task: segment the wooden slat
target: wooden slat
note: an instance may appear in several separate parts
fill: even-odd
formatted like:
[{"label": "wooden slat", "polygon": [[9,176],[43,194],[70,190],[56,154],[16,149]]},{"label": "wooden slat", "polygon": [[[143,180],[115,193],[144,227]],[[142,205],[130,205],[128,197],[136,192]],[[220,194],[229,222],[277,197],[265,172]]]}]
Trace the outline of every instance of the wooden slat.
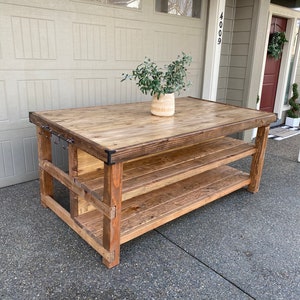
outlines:
[{"label": "wooden slat", "polygon": [[255,145],[257,150],[256,154],[253,157],[252,161],[250,174],[251,180],[251,182],[248,188],[249,191],[254,193],[258,192],[263,169],[265,153],[267,145],[268,135],[270,126],[265,126],[267,127],[262,127],[258,128]]},{"label": "wooden slat", "polygon": [[65,138],[72,139],[76,145],[80,148],[104,161],[107,161],[107,150],[113,151],[112,162],[124,161],[146,155],[169,150],[178,147],[193,145],[210,138],[214,138],[256,127],[266,126],[277,119],[275,114],[196,99],[188,98],[177,98],[176,103],[176,113],[174,117],[166,118],[155,117],[150,114],[150,103],[139,103],[75,109],[61,110],[30,113],[30,121],[39,126],[48,126],[53,131]]},{"label": "wooden slat", "polygon": [[[78,176],[85,176],[86,180],[96,179],[97,178],[101,178],[102,176],[102,187],[103,185],[103,170],[104,166],[102,161],[80,149],[77,149],[78,170],[76,178],[78,178]],[[86,201],[84,198],[80,197],[78,199],[78,214],[82,214],[91,211],[95,210],[95,207],[91,204],[93,203]],[[85,185],[81,185],[84,189],[92,192],[92,190],[97,190],[92,188]],[[101,184],[99,180],[98,185]],[[102,196],[102,190],[101,192],[101,198]]]},{"label": "wooden slat", "polygon": [[116,214],[115,207],[110,207],[97,198],[95,194],[89,191],[84,190],[80,184],[73,180],[74,179],[65,173],[53,164],[46,160],[42,160],[38,163],[40,164],[40,168],[56,179],[63,184],[70,190],[86,200],[86,201],[90,202],[106,216],[110,219],[114,219]]},{"label": "wooden slat", "polygon": [[108,251],[104,248],[102,244],[101,239],[96,239],[92,237],[91,236],[87,231],[76,223],[71,217],[68,211],[67,211],[52,198],[53,197],[47,196],[42,196],[43,198],[43,202],[61,219],[70,227],[83,239],[92,247],[104,258],[108,261],[112,261],[114,257],[114,253],[112,253]]},{"label": "wooden slat", "polygon": [[[69,172],[69,176],[72,178],[77,178],[78,176],[78,161],[77,156],[78,158],[77,152],[77,148],[73,145],[69,145],[68,148],[68,158]],[[78,216],[79,212],[79,202],[78,195],[71,190],[70,191],[69,195],[70,201],[70,214],[72,218]]]},{"label": "wooden slat", "polygon": [[105,165],[104,168],[104,184],[103,199],[104,203],[110,207],[114,207],[116,213],[114,219],[107,218],[105,215],[103,218],[103,244],[104,248],[110,252],[114,252],[114,259],[109,261],[103,258],[103,263],[109,268],[116,266],[120,261],[120,234],[121,212],[122,186],[122,175],[123,167],[122,162],[118,164],[110,165],[111,166]]},{"label": "wooden slat", "polygon": [[123,201],[131,198],[165,186],[196,175],[211,169],[234,161],[250,155],[254,153],[255,149],[246,145],[237,147],[237,149],[233,148],[222,151],[222,154],[213,154],[209,155],[205,158],[197,158],[192,161],[184,162],[171,167],[143,175],[139,177],[132,178],[128,180],[124,180],[124,186]]},{"label": "wooden slat", "polygon": [[[124,206],[122,222],[122,243],[127,241],[168,222],[217,199],[249,184],[250,180],[249,175],[224,165],[223,167],[200,174],[196,176],[174,184],[160,190],[141,196],[132,199],[132,206]],[[134,207],[134,213],[132,210]]]},{"label": "wooden slat", "polygon": [[[254,154],[256,150],[253,146],[242,141],[227,137],[213,140],[190,147],[168,152],[163,154],[151,156],[124,164],[123,187],[122,200],[124,201],[136,196],[155,190],[178,181],[198,174],[221,165],[226,164],[250,155]],[[97,191],[101,195],[103,192],[103,172],[97,170],[93,172],[82,176],[79,179],[91,190]]]},{"label": "wooden slat", "polygon": [[78,170],[78,174],[81,175],[93,172],[93,171],[102,170],[104,169],[104,163],[95,157],[91,155],[90,155],[86,152],[79,149],[78,150],[78,163],[79,165]]},{"label": "wooden slat", "polygon": [[[39,127],[37,127],[36,130],[37,134],[38,148],[38,157],[39,161],[44,160],[48,160],[50,163],[52,160],[52,155],[51,134],[47,131],[46,131]],[[41,203],[45,208],[46,204],[43,200],[45,195],[46,196],[50,195],[49,196],[53,197],[54,191],[54,184],[52,176],[43,169],[44,168],[39,168],[40,188],[41,199]]]},{"label": "wooden slat", "polygon": [[[122,203],[121,232],[121,243],[124,243],[144,233],[170,221],[217,199],[236,190],[249,184],[250,180],[249,174],[244,173],[228,166],[223,166],[216,169],[205,172],[201,174],[185,180],[165,187],[157,191],[153,191],[144,195],[134,198]],[[94,211],[77,217],[76,219],[82,226],[86,227],[90,234],[96,238],[102,240],[102,215],[98,212]]]}]

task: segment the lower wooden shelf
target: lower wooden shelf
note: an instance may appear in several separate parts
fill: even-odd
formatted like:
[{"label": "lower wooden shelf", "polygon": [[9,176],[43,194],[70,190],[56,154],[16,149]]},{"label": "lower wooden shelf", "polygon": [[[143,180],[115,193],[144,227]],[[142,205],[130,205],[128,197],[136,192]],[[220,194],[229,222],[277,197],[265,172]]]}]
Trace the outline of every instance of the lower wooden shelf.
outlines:
[{"label": "lower wooden shelf", "polygon": [[[207,171],[179,182],[174,183],[157,190],[138,196],[122,202],[121,223],[121,244],[126,242],[142,234],[196,209],[234,191],[246,186],[250,183],[250,175],[229,166],[222,166],[211,170]],[[98,242],[102,244],[103,226],[103,217],[101,213],[95,210],[81,215],[75,218],[75,222],[93,238]]]}]

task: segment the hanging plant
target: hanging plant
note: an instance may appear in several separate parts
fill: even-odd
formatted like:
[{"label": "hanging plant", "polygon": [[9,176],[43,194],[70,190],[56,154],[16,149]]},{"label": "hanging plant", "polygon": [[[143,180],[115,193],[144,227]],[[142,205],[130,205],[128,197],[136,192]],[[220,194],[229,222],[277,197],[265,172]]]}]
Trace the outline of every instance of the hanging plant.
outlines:
[{"label": "hanging plant", "polygon": [[268,55],[272,57],[276,60],[280,59],[283,49],[284,43],[288,42],[288,41],[285,36],[285,33],[283,32],[277,32],[270,34],[268,48]]}]

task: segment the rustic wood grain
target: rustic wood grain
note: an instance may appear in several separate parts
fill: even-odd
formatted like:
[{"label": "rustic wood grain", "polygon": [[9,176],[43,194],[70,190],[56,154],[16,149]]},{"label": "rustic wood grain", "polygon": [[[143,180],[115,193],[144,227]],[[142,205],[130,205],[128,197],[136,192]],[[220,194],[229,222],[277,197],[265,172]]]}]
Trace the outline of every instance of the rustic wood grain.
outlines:
[{"label": "rustic wood grain", "polygon": [[[96,192],[98,199],[102,200],[102,196],[103,190],[102,190],[100,196],[99,194],[93,186],[84,184],[90,181],[93,179],[99,185],[100,183],[103,189],[103,162],[91,155],[85,152],[80,149],[77,150],[78,170],[78,175],[79,181],[84,189],[92,193]],[[84,197],[78,197],[78,213],[81,214],[85,213],[89,211],[92,211],[96,209],[92,202],[86,201]],[[83,176],[87,179],[84,181],[82,181],[81,178]]]},{"label": "rustic wood grain", "polygon": [[[146,232],[245,186],[252,192],[257,192],[261,178],[269,126],[276,118],[274,114],[191,98],[181,98],[176,100],[176,116],[163,118],[150,115],[150,103],[146,102],[120,105],[61,110],[30,113],[30,119],[37,127],[42,204],[50,208],[94,248],[102,255],[104,264],[109,268],[116,266],[120,260],[120,245]],[[69,143],[69,174],[65,173],[52,163],[51,142],[51,135],[58,135]],[[53,198],[53,177],[70,189],[70,213],[64,210]],[[227,135],[255,127],[259,127],[255,145],[227,137]],[[253,156],[250,175],[225,165],[247,156]]]},{"label": "rustic wood grain", "polygon": [[122,176],[123,164],[121,163],[111,165],[104,165],[104,181],[103,202],[110,207],[115,209],[115,218],[110,219],[105,216],[103,218],[103,245],[106,250],[113,254],[113,259],[109,261],[103,257],[103,263],[109,268],[113,267],[119,264],[120,258],[120,235],[121,213],[122,186]]},{"label": "rustic wood grain", "polygon": [[[121,233],[120,242],[124,243],[144,233],[187,213],[234,191],[249,184],[250,180],[250,175],[227,166],[222,166],[217,169],[211,170],[185,180],[173,184],[156,191],[153,191],[142,196],[133,198],[123,203],[121,215]],[[93,211],[77,217],[77,221],[84,227],[89,228],[91,235],[100,240],[102,239],[102,230],[98,230],[102,227],[102,222],[103,216],[98,211]]]},{"label": "rustic wood grain", "polygon": [[107,150],[112,151],[112,162],[118,162],[175,148],[195,144],[206,139],[215,138],[251,128],[264,126],[276,120],[276,116],[270,113],[191,98],[177,98],[176,103],[176,112],[174,117],[157,117],[150,114],[148,102],[74,109],[30,113],[30,121],[39,126],[43,125],[67,139],[71,139],[78,147],[100,159],[107,162]]},{"label": "rustic wood grain", "polygon": [[76,223],[70,215],[68,211],[67,211],[60,205],[51,197],[47,195],[42,195],[43,201],[46,205],[48,207],[71,228],[83,239],[92,247],[104,258],[109,261],[112,260],[112,256],[110,252],[105,249],[102,244],[101,239],[96,239],[89,234],[88,230],[87,230]]},{"label": "rustic wood grain", "polygon": [[[38,157],[39,161],[46,160],[50,162],[52,162],[52,154],[51,135],[49,132],[45,131],[42,128],[38,127],[36,129],[37,133],[38,151]],[[54,186],[53,177],[42,168],[40,166],[39,170],[40,178],[40,186],[41,202],[44,207],[48,206],[47,205],[43,200],[46,195],[53,197],[54,191]]]},{"label": "rustic wood grain", "polygon": [[266,148],[267,146],[268,135],[270,126],[266,126],[258,128],[257,134],[255,142],[255,146],[257,150],[255,155],[253,157],[252,161],[250,174],[251,180],[251,182],[248,188],[250,192],[254,193],[258,192],[262,174],[264,162]]},{"label": "rustic wood grain", "polygon": [[103,202],[102,199],[98,198],[98,195],[87,189],[79,182],[73,179],[72,177],[61,170],[53,164],[46,160],[40,160],[39,164],[41,169],[47,173],[52,178],[56,179],[64,185],[71,191],[89,203],[90,203],[96,208],[102,212],[107,218],[112,219],[115,217],[115,206],[110,206]]},{"label": "rustic wood grain", "polygon": [[[124,163],[123,178],[123,187],[122,200],[124,201],[131,198],[165,186],[178,181],[198,174],[205,171],[237,160],[250,155],[254,154],[256,150],[253,145],[231,138],[227,137],[212,140],[189,147],[178,149],[161,154],[155,155]],[[87,155],[85,155],[85,161],[89,166],[90,173],[85,173],[79,177],[79,180],[92,191],[94,191],[101,195],[103,194],[103,171],[99,170],[98,166],[96,163],[93,170],[91,166],[95,159],[94,157],[90,156],[90,162]]]},{"label": "rustic wood grain", "polygon": [[[78,166],[77,149],[78,148],[73,145],[69,145],[68,148],[68,160],[69,170],[69,174],[71,178],[78,178]],[[79,212],[78,201],[78,196],[75,192],[70,189],[70,196],[69,194],[70,202],[70,216],[73,218],[77,216],[78,216]]]}]

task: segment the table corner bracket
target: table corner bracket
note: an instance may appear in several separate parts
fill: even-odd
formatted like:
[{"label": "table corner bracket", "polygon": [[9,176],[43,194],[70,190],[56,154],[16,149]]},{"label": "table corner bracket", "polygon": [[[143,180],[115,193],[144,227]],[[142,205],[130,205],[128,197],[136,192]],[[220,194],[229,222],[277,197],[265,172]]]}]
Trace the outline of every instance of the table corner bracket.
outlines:
[{"label": "table corner bracket", "polygon": [[105,151],[107,154],[107,162],[106,160],[105,164],[110,165],[112,165],[116,163],[112,161],[112,155],[116,153],[116,150],[113,150],[105,149]]}]

